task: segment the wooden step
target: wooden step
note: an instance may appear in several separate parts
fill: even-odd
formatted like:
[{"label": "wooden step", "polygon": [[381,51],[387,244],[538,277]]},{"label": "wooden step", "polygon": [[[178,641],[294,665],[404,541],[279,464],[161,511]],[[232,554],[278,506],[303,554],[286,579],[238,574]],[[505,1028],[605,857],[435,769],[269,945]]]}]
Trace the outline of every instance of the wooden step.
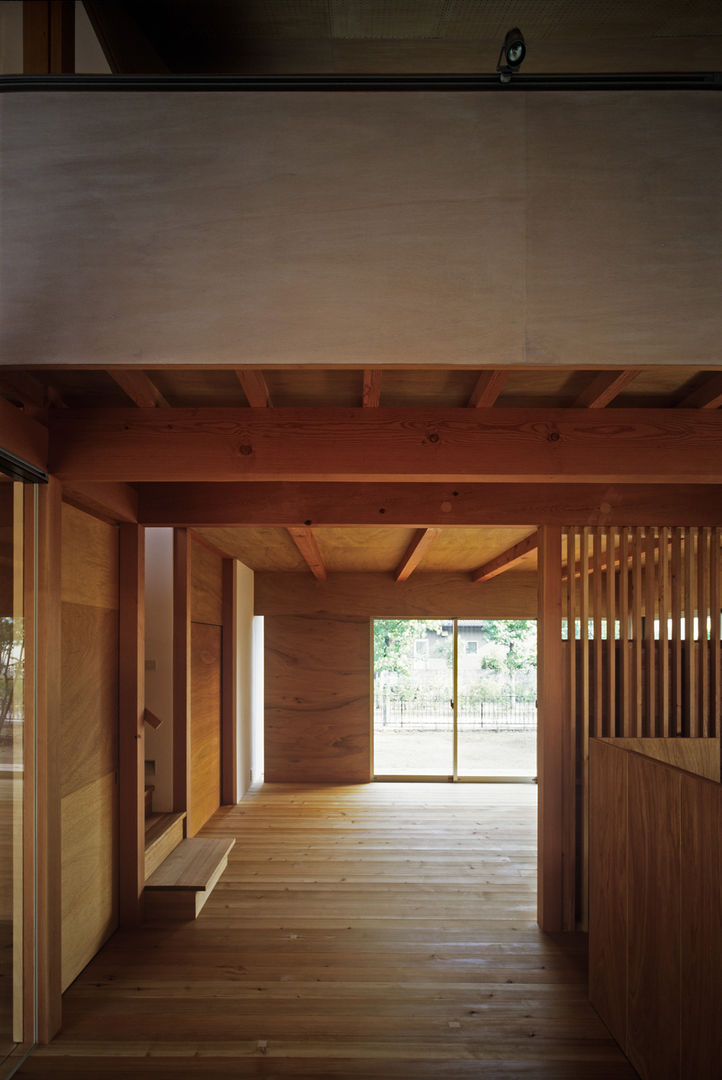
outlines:
[{"label": "wooden step", "polygon": [[170,854],[182,841],[184,837],[186,812],[178,813],[157,813],[149,815],[146,819],[145,828],[145,880],[147,881]]},{"label": "wooden step", "polygon": [[146,881],[144,896],[145,913],[148,917],[155,918],[193,919],[197,917],[227,865],[228,855],[235,843],[235,838],[196,838],[184,839]]}]

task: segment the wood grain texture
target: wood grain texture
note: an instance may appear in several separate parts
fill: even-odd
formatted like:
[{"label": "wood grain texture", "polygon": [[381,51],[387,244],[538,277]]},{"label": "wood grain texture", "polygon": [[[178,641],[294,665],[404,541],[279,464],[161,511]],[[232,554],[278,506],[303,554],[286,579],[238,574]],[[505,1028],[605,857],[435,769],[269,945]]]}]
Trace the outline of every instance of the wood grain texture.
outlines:
[{"label": "wood grain texture", "polygon": [[64,991],[118,926],[118,790],[114,773],[109,773],[62,799],[62,986]]},{"label": "wood grain texture", "polygon": [[722,483],[722,414],[715,410],[437,409],[176,409],[170,410],[78,409],[55,410],[50,420],[50,468],[62,481],[198,481],[213,476],[215,481],[420,481],[645,483]]},{"label": "wood grain texture", "polygon": [[64,504],[62,518],[63,569],[62,578],[62,601],[71,603],[118,610],[118,534],[116,528],[72,506]]},{"label": "wood grain texture", "polygon": [[722,1026],[718,1023],[722,1010],[722,928],[719,921],[722,908],[722,789],[721,785],[682,777],[682,834],[683,872],[681,876],[681,964],[680,968],[681,1004],[681,1046],[680,1077],[714,1078],[722,1060]]},{"label": "wood grain texture", "polygon": [[637,754],[631,754],[628,763],[628,1005],[626,1053],[645,1080],[670,1080],[679,1077],[680,1045],[680,958],[679,951],[681,866],[680,859],[681,773]]},{"label": "wood grain texture", "polygon": [[337,573],[321,586],[307,574],[287,574],[255,573],[254,600],[256,615],[300,615],[316,612],[331,616],[406,617],[448,617],[451,612],[458,618],[535,618],[537,614],[537,573],[515,573],[475,586],[469,580],[467,573],[417,572],[404,582],[395,583],[390,575],[367,573]]},{"label": "wood grain texture", "polygon": [[381,519],[387,524],[412,528],[436,525],[517,525],[521,522],[569,525],[642,525],[652,521],[680,526],[692,521],[715,526],[722,517],[722,488],[698,484],[678,485],[521,484],[469,483],[300,483],[262,482],[240,485],[232,482],[154,483],[139,484],[139,519],[148,525],[229,526],[287,526],[305,521],[315,526],[377,525]]},{"label": "wood grain texture", "polygon": [[352,783],[367,782],[371,775],[370,634],[368,618],[353,616],[331,618],[281,615],[265,618],[265,775],[269,780],[286,782],[305,780]]},{"label": "wood grain texture", "polygon": [[191,656],[189,764],[190,786],[188,805],[188,836],[193,837],[220,805],[221,787],[221,700],[222,630],[220,626],[211,626],[193,622],[191,626]]},{"label": "wood grain texture", "polygon": [[65,602],[62,606],[61,654],[62,658],[62,740],[60,752],[62,797],[115,770],[118,765],[118,611]]},{"label": "wood grain texture", "polygon": [[589,805],[589,999],[620,1046],[626,1046],[627,1024],[627,959],[628,937],[627,902],[628,846],[627,803],[627,772],[629,755],[611,743],[592,738],[590,745]]},{"label": "wood grain texture", "polygon": [[190,766],[189,732],[191,700],[191,622],[190,618],[191,596],[191,543],[187,528],[175,528],[173,534],[173,809],[177,812],[187,811],[190,788],[189,770]]},{"label": "wood grain texture", "polygon": [[266,785],[252,790],[237,807],[222,809],[202,832],[210,838],[237,837],[226,871],[197,921],[172,927],[158,923],[118,933],[65,996],[65,1028],[54,1044],[35,1053],[20,1069],[19,1080],[98,1077],[174,1080],[260,1077],[303,1080],[632,1080],[635,1074],[586,1000],[583,936],[546,936],[535,924],[535,791],[531,785],[368,784],[362,785]]},{"label": "wood grain texture", "polygon": [[222,605],[223,581],[222,558],[210,550],[203,544],[191,538],[191,578],[190,617],[193,622],[220,626],[223,620]]},{"label": "wood grain texture", "polygon": [[43,470],[47,469],[49,438],[47,428],[26,416],[21,410],[0,397],[0,430],[2,430],[2,448],[32,465]]},{"label": "wood grain texture", "polygon": [[138,493],[132,486],[123,484],[92,484],[77,484],[64,487],[63,496],[65,501],[100,518],[108,523],[127,522],[138,522]]},{"label": "wood grain texture", "polygon": [[720,750],[721,740],[717,738],[619,738],[612,741],[614,745],[623,749],[635,751],[649,757],[714,781],[720,782]]}]

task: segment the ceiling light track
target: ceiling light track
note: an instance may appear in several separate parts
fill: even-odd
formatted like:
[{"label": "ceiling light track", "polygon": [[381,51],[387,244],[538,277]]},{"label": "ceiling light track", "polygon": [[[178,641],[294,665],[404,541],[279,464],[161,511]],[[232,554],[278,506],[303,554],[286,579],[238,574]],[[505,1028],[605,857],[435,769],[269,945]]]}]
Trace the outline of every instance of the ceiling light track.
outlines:
[{"label": "ceiling light track", "polygon": [[592,74],[515,74],[510,83],[502,84],[498,74],[465,74],[275,75],[24,75],[0,76],[0,92],[57,91],[206,92],[331,91],[335,92],[372,91],[433,91],[514,93],[520,91],[589,91],[722,90],[722,72],[666,73],[614,73]]}]

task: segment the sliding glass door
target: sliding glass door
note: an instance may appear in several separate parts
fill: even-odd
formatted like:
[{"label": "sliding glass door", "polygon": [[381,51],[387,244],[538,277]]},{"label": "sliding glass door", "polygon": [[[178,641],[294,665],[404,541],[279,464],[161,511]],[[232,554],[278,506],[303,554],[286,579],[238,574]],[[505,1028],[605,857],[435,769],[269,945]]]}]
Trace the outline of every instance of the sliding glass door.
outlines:
[{"label": "sliding glass door", "polygon": [[448,620],[374,620],[374,775],[378,778],[406,778],[442,780],[531,780],[536,776],[536,622],[529,620]]}]

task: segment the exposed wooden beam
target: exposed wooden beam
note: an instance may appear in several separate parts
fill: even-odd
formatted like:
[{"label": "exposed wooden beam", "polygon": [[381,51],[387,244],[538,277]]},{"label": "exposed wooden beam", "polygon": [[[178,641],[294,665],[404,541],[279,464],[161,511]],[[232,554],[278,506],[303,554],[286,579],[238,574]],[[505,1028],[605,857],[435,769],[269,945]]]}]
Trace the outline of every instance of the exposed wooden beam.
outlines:
[{"label": "exposed wooden beam", "polygon": [[716,409],[722,406],[722,373],[710,378],[700,387],[689,395],[679,403],[678,408],[684,408]]},{"label": "exposed wooden beam", "polygon": [[635,369],[600,372],[582,392],[574,403],[574,407],[596,409],[604,408],[641,372]]},{"label": "exposed wooden beam", "polygon": [[400,582],[406,581],[417,567],[428,550],[436,540],[440,532],[439,528],[423,528],[417,530],[395,573],[395,581]]},{"label": "exposed wooden beam", "polygon": [[72,74],[75,69],[75,0],[26,0],[23,4],[23,74]]},{"label": "exposed wooden beam", "polygon": [[434,409],[138,409],[54,410],[49,417],[52,469],[62,480],[112,481],[271,480],[284,481],[403,481],[544,483],[722,483],[722,414],[714,410]]},{"label": "exposed wooden beam", "polygon": [[169,407],[167,402],[150,378],[142,371],[110,369],[106,372],[121,388],[139,408]]},{"label": "exposed wooden beam", "polygon": [[24,414],[21,409],[0,398],[0,448],[38,468],[46,470],[48,458],[48,432],[47,428]]},{"label": "exposed wooden beam", "polygon": [[495,370],[489,372],[485,372],[479,377],[468,402],[468,407],[477,408],[487,408],[493,406],[509,377],[510,372],[501,370]]},{"label": "exposed wooden beam", "polygon": [[66,485],[63,490],[64,500],[110,523],[134,523],[138,521],[138,493],[129,485],[121,483],[80,483]]},{"label": "exposed wooden beam", "polygon": [[5,372],[0,375],[0,394],[28,408],[42,410],[48,405],[48,396],[42,383],[29,373],[21,372]]},{"label": "exposed wooden beam", "polygon": [[324,581],[328,578],[323,559],[311,529],[305,526],[293,526],[288,529],[289,534],[314,576],[319,580]]},{"label": "exposed wooden beam", "polygon": [[498,556],[471,572],[471,582],[487,581],[508,570],[522,559],[526,555],[537,548],[539,543],[539,535],[537,530]]},{"label": "exposed wooden beam", "polygon": [[363,375],[363,407],[379,407],[382,381],[382,369],[365,369]]},{"label": "exposed wooden beam", "polygon": [[242,387],[250,406],[256,408],[263,408],[272,406],[269,390],[265,379],[261,371],[257,369],[236,369],[236,375]]}]

